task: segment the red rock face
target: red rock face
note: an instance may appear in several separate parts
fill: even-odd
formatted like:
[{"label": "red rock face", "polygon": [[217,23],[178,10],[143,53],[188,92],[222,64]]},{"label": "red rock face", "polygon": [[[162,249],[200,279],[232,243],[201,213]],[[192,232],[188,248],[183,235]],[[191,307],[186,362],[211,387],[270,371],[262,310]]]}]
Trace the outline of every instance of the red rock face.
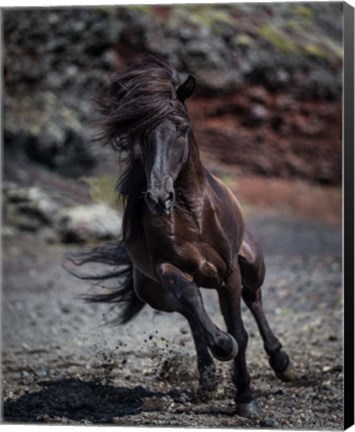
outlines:
[{"label": "red rock face", "polygon": [[101,85],[107,82],[111,73],[122,68],[137,56],[147,51],[165,56],[182,75],[193,74],[198,84],[196,94],[188,103],[197,139],[208,166],[224,163],[230,165],[230,171],[273,178],[300,179],[326,185],[341,185],[341,131],[342,119],[341,96],[343,51],[342,47],[343,19],[342,3],[312,2],[306,4],[251,4],[189,5],[103,8],[7,10],[4,22],[4,133],[5,153],[14,151],[67,176],[78,177],[94,169],[98,157],[88,144],[92,138],[91,126],[97,117],[97,108],[92,99]]},{"label": "red rock face", "polygon": [[189,110],[193,123],[193,128],[200,147],[206,158],[213,164],[236,164],[240,172],[271,177],[298,178],[321,184],[341,185],[342,173],[342,112],[341,101],[311,99],[307,100],[294,97],[288,93],[281,91],[271,93],[259,86],[245,86],[233,94],[221,97],[211,96],[207,98],[195,97],[188,104]]}]

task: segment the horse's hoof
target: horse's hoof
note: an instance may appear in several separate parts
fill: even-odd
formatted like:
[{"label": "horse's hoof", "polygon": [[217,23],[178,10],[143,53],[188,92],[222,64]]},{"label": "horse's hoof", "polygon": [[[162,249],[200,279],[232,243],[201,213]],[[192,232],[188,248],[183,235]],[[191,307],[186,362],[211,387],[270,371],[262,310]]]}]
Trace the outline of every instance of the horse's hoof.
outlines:
[{"label": "horse's hoof", "polygon": [[281,372],[275,371],[276,376],[281,380],[284,382],[290,382],[296,380],[297,376],[294,369],[293,365],[290,361],[285,371]]},{"label": "horse's hoof", "polygon": [[260,413],[260,409],[256,399],[254,399],[250,402],[246,403],[237,403],[236,406],[236,413],[238,416],[247,418],[252,419],[259,417]]},{"label": "horse's hoof", "polygon": [[217,360],[224,361],[228,361],[234,359],[237,355],[239,351],[239,348],[237,342],[234,337],[229,334],[227,335],[230,339],[231,345],[232,345],[230,350],[229,353],[222,352],[222,351],[218,346],[217,350],[216,348],[211,349],[211,351],[213,355]]}]

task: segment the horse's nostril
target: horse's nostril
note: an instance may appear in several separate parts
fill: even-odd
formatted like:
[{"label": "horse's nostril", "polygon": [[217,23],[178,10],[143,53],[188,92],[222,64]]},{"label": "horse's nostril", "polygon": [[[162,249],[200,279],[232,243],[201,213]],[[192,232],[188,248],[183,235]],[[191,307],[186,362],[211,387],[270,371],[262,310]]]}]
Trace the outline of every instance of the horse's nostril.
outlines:
[{"label": "horse's nostril", "polygon": [[172,206],[174,198],[174,194],[173,192],[169,192],[169,194],[168,192],[163,200],[162,200],[164,204],[165,208],[170,208],[168,207]]},{"label": "horse's nostril", "polygon": [[157,204],[157,200],[154,198],[153,194],[149,191],[147,191],[146,194],[146,200],[152,204],[155,205]]},{"label": "horse's nostril", "polygon": [[153,212],[160,209],[160,210],[165,212],[169,210],[172,207],[174,199],[174,192],[162,193],[157,193],[153,191],[153,194],[152,192],[148,190],[145,194],[145,198],[146,202]]}]

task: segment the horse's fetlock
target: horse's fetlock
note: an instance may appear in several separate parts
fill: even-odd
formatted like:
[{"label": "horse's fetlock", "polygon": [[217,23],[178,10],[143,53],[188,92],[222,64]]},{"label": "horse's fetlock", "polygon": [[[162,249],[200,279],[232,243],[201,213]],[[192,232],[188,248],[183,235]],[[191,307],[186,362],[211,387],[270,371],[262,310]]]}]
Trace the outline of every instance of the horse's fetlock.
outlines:
[{"label": "horse's fetlock", "polygon": [[237,391],[235,399],[236,404],[244,403],[248,403],[252,401],[255,398],[253,390],[249,387],[250,380],[246,383],[240,383],[237,387]]},{"label": "horse's fetlock", "polygon": [[264,344],[264,348],[267,354],[271,357],[275,356],[280,352],[282,348],[282,344],[277,340],[273,341],[275,342],[270,343],[266,343]]}]

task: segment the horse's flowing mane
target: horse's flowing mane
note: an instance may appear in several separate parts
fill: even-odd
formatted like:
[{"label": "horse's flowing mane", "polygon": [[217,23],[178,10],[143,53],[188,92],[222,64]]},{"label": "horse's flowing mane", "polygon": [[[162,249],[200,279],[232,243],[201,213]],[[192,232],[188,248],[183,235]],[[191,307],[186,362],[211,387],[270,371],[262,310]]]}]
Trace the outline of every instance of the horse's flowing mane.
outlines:
[{"label": "horse's flowing mane", "polygon": [[118,283],[118,287],[107,294],[102,294],[87,296],[86,299],[93,302],[107,302],[122,305],[121,313],[113,323],[126,323],[136,315],[142,308],[144,304],[135,294],[133,286],[133,277],[131,261],[124,246],[129,242],[142,235],[141,216],[144,203],[144,192],[146,188],[146,177],[140,160],[134,157],[134,144],[166,119],[181,113],[181,102],[177,103],[177,97],[176,90],[179,84],[177,71],[161,57],[149,54],[141,57],[135,61],[123,72],[113,75],[109,84],[101,89],[97,98],[97,102],[103,118],[101,124],[103,133],[98,138],[111,145],[121,155],[127,155],[117,186],[121,198],[124,202],[125,206],[123,221],[123,239],[115,244],[100,247],[88,252],[70,256],[70,260],[75,265],[80,265],[88,263],[97,263],[106,264],[114,268],[98,275],[88,275],[71,272],[80,278],[86,280],[91,279],[96,282],[114,280]]},{"label": "horse's flowing mane", "polygon": [[123,223],[123,234],[124,240],[139,235],[139,224],[134,222],[139,215],[143,204],[143,193],[146,188],[146,178],[140,162],[134,155],[135,144],[167,118],[177,113],[178,109],[176,90],[179,84],[177,71],[160,56],[146,54],[135,61],[121,73],[113,75],[109,84],[101,90],[97,99],[100,111],[103,116],[102,125],[102,133],[99,138],[108,143],[121,155],[127,156],[117,185],[117,189],[126,207]]},{"label": "horse's flowing mane", "polygon": [[98,103],[104,118],[102,122],[103,128],[102,138],[109,143],[118,151],[130,151],[135,141],[154,128],[161,122],[174,112],[174,106],[172,102],[176,97],[175,91],[178,84],[178,78],[176,70],[162,58],[154,55],[147,54],[134,61],[123,73],[113,75],[110,83],[99,94]]}]

